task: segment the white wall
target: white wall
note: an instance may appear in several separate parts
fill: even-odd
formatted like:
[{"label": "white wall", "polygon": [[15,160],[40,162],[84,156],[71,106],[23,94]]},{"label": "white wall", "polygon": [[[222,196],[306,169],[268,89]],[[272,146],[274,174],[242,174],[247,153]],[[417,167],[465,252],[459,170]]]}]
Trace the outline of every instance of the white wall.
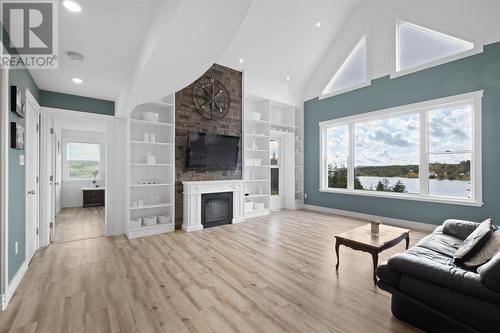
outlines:
[{"label": "white wall", "polygon": [[61,186],[61,208],[82,207],[83,205],[82,187],[94,186],[93,185],[91,180],[71,180],[65,179],[64,173],[66,172],[66,142],[101,143],[101,179],[96,182],[100,186],[105,186],[105,179],[106,175],[104,171],[106,167],[106,142],[105,133],[98,132],[66,130],[62,129],[62,163],[63,167],[62,170],[63,174]]},{"label": "white wall", "polygon": [[108,130],[108,136],[107,141],[111,142],[108,148],[109,152],[108,157],[109,168],[113,172],[109,172],[107,180],[107,200],[113,200],[112,211],[111,213],[108,208],[107,215],[112,214],[108,220],[107,231],[107,235],[118,235],[126,233],[126,225],[128,204],[126,203],[128,187],[127,176],[127,171],[128,165],[126,165],[127,158],[126,157],[128,147],[127,132],[127,123],[125,118],[121,118],[115,117],[112,130]]},{"label": "white wall", "polygon": [[309,81],[304,92],[304,100],[308,100],[319,96],[340,65],[363,34],[367,31],[369,40],[368,53],[372,66],[371,78],[373,79],[389,75],[393,66],[395,18],[402,16],[409,20],[413,19],[430,27],[442,28],[444,32],[451,31],[461,32],[469,36],[481,39],[486,44],[500,41],[500,31],[498,21],[498,13],[500,13],[500,0],[482,0],[478,1],[462,0],[421,0],[417,1],[401,0],[380,0],[378,1],[367,1],[357,6],[336,37]]}]

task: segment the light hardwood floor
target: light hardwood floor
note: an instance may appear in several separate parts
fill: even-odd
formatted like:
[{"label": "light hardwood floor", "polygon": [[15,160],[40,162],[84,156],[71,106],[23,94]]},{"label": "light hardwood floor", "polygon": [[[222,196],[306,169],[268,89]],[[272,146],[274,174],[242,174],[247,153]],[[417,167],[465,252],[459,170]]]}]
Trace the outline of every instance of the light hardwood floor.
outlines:
[{"label": "light hardwood floor", "polygon": [[104,231],[105,207],[91,207],[87,208],[62,208],[56,219],[54,241],[59,242],[78,240],[102,236],[104,235]]},{"label": "light hardwood floor", "polygon": [[[372,279],[372,260],[370,255],[341,247],[341,263],[338,276],[335,272],[334,235],[366,223],[348,218],[303,211],[280,211],[269,217],[256,218],[237,225],[228,225],[191,233],[178,232],[128,241],[125,237],[104,237],[54,244],[36,254],[23,280],[6,311],[0,314],[0,332],[139,332],[353,332],[418,332],[414,328],[392,317],[390,310],[390,295],[374,286]],[[404,251],[404,242],[381,254],[381,262],[388,259],[392,253]],[[423,237],[423,233],[411,232],[411,245]]]}]

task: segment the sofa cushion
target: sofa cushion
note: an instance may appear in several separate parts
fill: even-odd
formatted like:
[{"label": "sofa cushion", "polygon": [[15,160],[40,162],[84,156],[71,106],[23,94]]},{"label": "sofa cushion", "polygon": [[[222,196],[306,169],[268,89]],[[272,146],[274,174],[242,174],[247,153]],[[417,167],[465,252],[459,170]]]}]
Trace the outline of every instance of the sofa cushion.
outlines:
[{"label": "sofa cushion", "polygon": [[404,253],[396,254],[390,258],[387,265],[390,270],[435,284],[463,293],[498,303],[500,302],[500,292],[494,292],[481,283],[479,274],[462,268],[455,265],[452,258],[429,249],[417,246],[410,249]]},{"label": "sofa cushion", "polygon": [[463,242],[455,253],[454,257],[455,263],[462,263],[467,261],[471,258],[487,243],[492,232],[491,225],[491,219],[487,219],[480,224]]},{"label": "sofa cushion", "polygon": [[486,300],[471,296],[412,277],[403,275],[400,282],[400,290],[405,294],[418,300],[432,308],[468,325],[473,327],[482,332],[497,332],[500,325],[500,304],[490,302]]},{"label": "sofa cushion", "polygon": [[457,237],[443,233],[443,227],[438,227],[433,233],[423,238],[418,242],[416,246],[422,247],[436,252],[444,255],[448,257],[452,258],[457,250],[460,246],[462,244],[463,240]]},{"label": "sofa cushion", "polygon": [[500,292],[500,253],[497,253],[489,262],[485,264],[478,268],[478,272],[480,277],[480,282],[488,288],[496,292]]},{"label": "sofa cushion", "polygon": [[443,224],[443,233],[449,235],[456,237],[463,240],[467,238],[477,227],[480,224],[475,222],[462,220],[452,219],[447,219]]},{"label": "sofa cushion", "polygon": [[492,233],[487,243],[470,259],[464,263],[465,266],[470,267],[476,267],[480,266],[484,264],[494,257],[496,254],[500,252],[500,231],[497,230]]},{"label": "sofa cushion", "polygon": [[387,264],[382,264],[377,267],[376,272],[377,275],[379,279],[389,286],[397,288],[398,287],[401,274],[388,268]]}]

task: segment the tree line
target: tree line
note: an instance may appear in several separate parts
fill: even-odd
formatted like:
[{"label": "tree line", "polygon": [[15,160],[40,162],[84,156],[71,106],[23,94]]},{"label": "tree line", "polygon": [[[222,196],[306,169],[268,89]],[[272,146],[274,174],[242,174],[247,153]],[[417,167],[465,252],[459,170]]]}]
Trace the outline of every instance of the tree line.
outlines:
[{"label": "tree line", "polygon": [[[413,178],[418,178],[419,170],[419,165],[389,165],[387,166],[359,166],[355,168],[355,172],[356,176],[390,177]],[[470,160],[466,160],[455,164],[447,163],[429,163],[429,179],[450,180],[462,180],[466,181],[470,180]]]},{"label": "tree line", "polygon": [[[330,164],[328,166],[328,188],[347,188],[347,167]],[[389,180],[385,177],[380,181],[379,181],[375,189],[376,191],[397,192],[407,192],[406,186],[402,182],[398,180],[394,186],[389,186]],[[354,189],[361,190],[365,190],[365,189],[358,177],[357,173],[354,179]],[[370,188],[366,190],[374,190]]]},{"label": "tree line", "polygon": [[[377,182],[375,189],[371,188],[365,189],[370,190],[392,192],[407,192],[406,186],[399,179],[394,186],[390,186],[388,178],[392,177],[411,178],[418,178],[419,170],[419,165],[390,165],[388,166],[360,166],[355,168],[354,189],[365,190],[360,180],[358,178],[364,176],[379,177],[383,179]],[[470,159],[456,164],[444,163],[430,163],[429,178],[443,180],[461,180],[466,181],[470,180]],[[347,188],[347,167],[344,165],[328,164],[328,186],[331,188]]]}]

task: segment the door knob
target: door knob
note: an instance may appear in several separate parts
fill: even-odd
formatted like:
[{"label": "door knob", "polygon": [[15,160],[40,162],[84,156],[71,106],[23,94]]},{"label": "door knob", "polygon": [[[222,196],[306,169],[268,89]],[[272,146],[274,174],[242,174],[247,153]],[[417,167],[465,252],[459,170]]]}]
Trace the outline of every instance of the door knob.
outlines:
[{"label": "door knob", "polygon": [[32,191],[28,191],[27,194],[34,195],[36,194],[36,191],[34,190],[30,190]]}]

